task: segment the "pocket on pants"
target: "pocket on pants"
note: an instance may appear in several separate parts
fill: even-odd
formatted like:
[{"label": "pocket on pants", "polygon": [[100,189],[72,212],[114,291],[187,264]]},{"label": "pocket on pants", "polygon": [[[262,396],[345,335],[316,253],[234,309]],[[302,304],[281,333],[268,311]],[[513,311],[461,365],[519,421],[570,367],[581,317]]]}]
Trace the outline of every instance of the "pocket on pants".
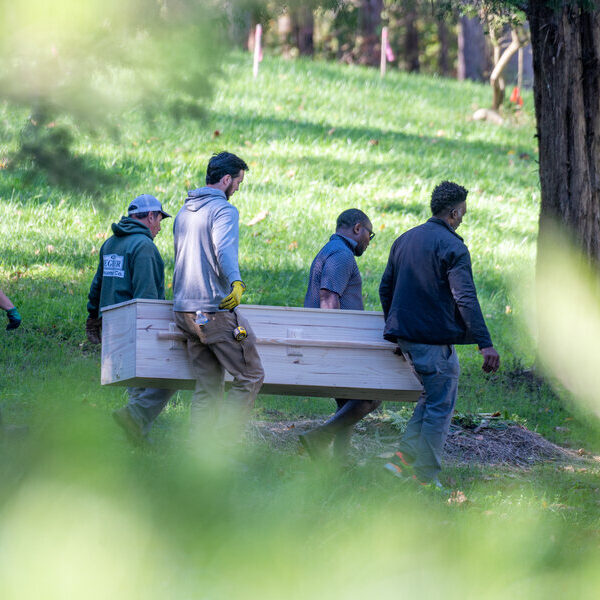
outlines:
[{"label": "pocket on pants", "polygon": [[409,356],[415,370],[419,376],[427,376],[439,373],[444,369],[444,365],[452,353],[452,347],[447,345],[434,345],[411,343],[408,345],[401,345],[402,352]]},{"label": "pocket on pants", "polygon": [[233,315],[224,312],[222,313],[209,313],[205,315],[210,319],[207,323],[201,326],[201,328],[203,335],[203,341],[208,345],[226,341],[233,338],[233,331],[235,328],[235,320]]}]

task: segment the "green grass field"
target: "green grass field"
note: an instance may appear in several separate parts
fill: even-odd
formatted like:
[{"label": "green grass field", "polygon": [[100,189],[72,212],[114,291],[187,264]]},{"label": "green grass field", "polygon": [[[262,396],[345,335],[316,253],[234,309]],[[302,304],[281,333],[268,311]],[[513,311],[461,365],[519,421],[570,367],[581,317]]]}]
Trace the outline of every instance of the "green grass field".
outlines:
[{"label": "green grass field", "polygon": [[[241,227],[240,262],[247,288],[245,303],[301,306],[311,260],[333,231],[337,214],[354,206],[368,213],[378,234],[360,261],[367,309],[379,310],[377,289],[391,243],[401,232],[427,219],[430,190],[443,178],[456,181],[469,188],[468,213],[459,232],[469,244],[481,305],[504,365],[498,376],[484,377],[475,347],[460,348],[462,375],[458,411],[504,411],[555,442],[596,452],[600,449],[598,421],[570,401],[521,373],[535,362],[535,346],[521,321],[528,309],[519,291],[533,283],[539,198],[532,96],[526,93],[524,110],[501,127],[470,120],[473,109],[490,104],[487,86],[392,72],[382,81],[377,70],[265,57],[258,80],[252,80],[250,56],[233,54],[217,83],[206,121],[176,120],[166,115],[149,122],[134,112],[122,115],[118,135],[78,133],[77,153],[106,180],[97,195],[49,184],[45,175],[4,168],[28,112],[0,103],[0,285],[23,314],[23,326],[12,334],[0,332],[0,396],[4,421],[32,425],[25,443],[0,447],[0,594],[3,598],[72,597],[217,598],[391,597],[411,593],[424,597],[480,597],[594,597],[598,584],[598,470],[587,464],[581,470],[549,465],[524,471],[484,468],[456,468],[450,473],[468,500],[451,504],[405,490],[372,460],[347,472],[315,469],[306,459],[273,452],[259,444],[235,458],[203,454],[204,447],[182,448],[190,393],[182,393],[156,422],[157,447],[150,451],[130,450],[113,426],[109,412],[124,402],[124,390],[99,386],[99,353],[85,341],[86,298],[101,245],[131,199],[144,192],[156,195],[173,215],[183,203],[186,189],[202,186],[208,156],[225,148],[244,157],[251,169],[234,200],[244,225],[263,209],[270,213],[258,225]],[[275,408],[294,416],[328,414],[332,404],[325,400],[262,397],[258,409]],[[156,238],[171,282],[173,257],[170,222]],[[38,574],[25,580],[20,573],[29,570]]]}]

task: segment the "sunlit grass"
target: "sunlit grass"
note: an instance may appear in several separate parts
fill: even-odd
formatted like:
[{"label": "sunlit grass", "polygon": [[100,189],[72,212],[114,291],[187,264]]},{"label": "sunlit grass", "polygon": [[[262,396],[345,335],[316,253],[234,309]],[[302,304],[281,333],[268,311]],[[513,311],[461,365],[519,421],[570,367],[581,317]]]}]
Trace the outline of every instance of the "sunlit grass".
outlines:
[{"label": "sunlit grass", "polygon": [[[525,111],[502,128],[469,120],[474,108],[489,105],[490,91],[484,86],[392,72],[382,82],[375,70],[302,61],[288,62],[266,57],[254,82],[249,57],[235,54],[220,76],[207,122],[175,120],[165,114],[150,121],[135,113],[123,113],[118,136],[78,132],[76,150],[113,179],[95,196],[49,185],[43,174],[28,182],[25,171],[0,169],[0,285],[18,305],[25,322],[12,336],[0,331],[0,391],[5,421],[31,424],[28,441],[0,446],[0,597],[5,598],[165,598],[440,597],[594,597],[598,587],[598,469],[587,462],[580,473],[554,464],[526,471],[452,466],[445,475],[466,497],[450,504],[408,488],[384,472],[376,456],[346,471],[316,468],[304,457],[279,453],[258,442],[225,452],[186,435],[189,393],[180,394],[154,425],[155,449],[131,450],[111,421],[109,411],[125,402],[124,389],[99,387],[99,354],[86,343],[83,330],[86,297],[101,245],[133,196],[154,193],[174,215],[182,204],[187,189],[202,185],[207,157],[223,148],[241,154],[251,169],[235,201],[243,225],[263,209],[270,214],[258,224],[241,228],[240,258],[249,304],[302,305],[310,262],[332,232],[337,215],[347,207],[358,206],[371,217],[377,236],[360,261],[367,309],[379,310],[378,287],[391,242],[402,232],[428,218],[429,193],[441,179],[453,179],[469,188],[468,213],[459,231],[469,245],[481,303],[495,343],[505,361],[502,373],[489,379],[480,374],[481,359],[474,347],[460,348],[463,371],[458,409],[465,412],[499,410],[518,415],[548,438],[577,447],[598,448],[597,428],[589,415],[564,403],[544,384],[516,374],[534,362],[535,346],[521,322],[529,303],[519,291],[533,288],[539,198],[531,94],[525,94]],[[330,400],[261,397],[258,411],[274,407],[292,417],[331,412]],[[16,148],[16,137],[28,113],[0,104],[0,161]],[[167,222],[156,241],[167,265],[167,283],[172,277],[172,232]]]}]

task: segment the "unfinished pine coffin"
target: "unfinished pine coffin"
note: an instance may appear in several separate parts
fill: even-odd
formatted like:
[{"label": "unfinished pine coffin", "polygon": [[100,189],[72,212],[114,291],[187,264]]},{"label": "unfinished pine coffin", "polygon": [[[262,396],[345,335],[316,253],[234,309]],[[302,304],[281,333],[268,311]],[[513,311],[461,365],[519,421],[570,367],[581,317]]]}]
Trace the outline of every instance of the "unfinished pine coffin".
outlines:
[{"label": "unfinished pine coffin", "polygon": [[[382,338],[384,322],[382,313],[365,311],[312,309],[291,307],[241,305],[237,309],[249,322],[257,338],[257,347],[266,373],[261,393],[286,395],[393,401],[416,401],[422,388],[407,362],[394,352],[395,346]],[[175,325],[171,301],[137,299],[102,308],[102,384],[183,389],[193,389],[195,384],[188,361],[185,338]]]}]

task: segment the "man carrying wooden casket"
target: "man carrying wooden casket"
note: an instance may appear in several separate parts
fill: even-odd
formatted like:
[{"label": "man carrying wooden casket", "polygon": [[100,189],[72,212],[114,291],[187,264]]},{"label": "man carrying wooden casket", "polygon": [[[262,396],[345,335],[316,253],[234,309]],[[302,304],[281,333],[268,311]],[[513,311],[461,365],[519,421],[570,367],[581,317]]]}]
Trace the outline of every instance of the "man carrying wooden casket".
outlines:
[{"label": "man carrying wooden casket", "polygon": [[[362,255],[375,235],[372,230],[373,226],[365,213],[357,209],[349,209],[339,214],[336,225],[336,233],[332,235],[329,241],[318,253],[311,266],[307,293],[305,297],[304,306],[308,308],[324,308],[348,310],[363,310],[362,281],[355,257]],[[380,405],[382,401],[374,401],[350,399],[336,399],[337,411],[324,424],[309,432],[299,436],[300,441],[312,458],[319,458],[333,439],[334,445],[334,456],[342,461],[347,455],[354,425]]]},{"label": "man carrying wooden casket", "polygon": [[[129,205],[127,217],[122,217],[118,224],[112,223],[113,235],[101,247],[98,267],[89,292],[87,309],[89,314],[86,324],[86,334],[90,343],[101,344],[101,320],[99,313],[101,308],[136,298],[153,299],[164,299],[164,262],[153,240],[160,230],[162,219],[172,216],[163,210],[160,202],[152,195],[145,194],[138,197]],[[129,401],[127,406],[113,412],[113,417],[132,442],[139,443],[145,441],[153,422],[176,391],[166,389],[133,387],[128,389]]]},{"label": "man carrying wooden casket", "polygon": [[466,202],[467,190],[456,183],[444,181],[434,189],[431,199],[432,216],[427,222],[404,233],[393,243],[379,292],[386,323],[383,337],[397,343],[403,354],[411,361],[424,389],[401,441],[399,454],[401,465],[389,463],[385,467],[400,474],[413,475],[422,483],[443,489],[438,477],[441,467],[441,456],[456,401],[460,368],[454,344],[477,344],[484,359],[482,370],[492,373],[498,369],[500,361],[483,318],[473,280],[469,250],[456,231],[467,211]]},{"label": "man carrying wooden casket", "polygon": [[[240,428],[248,417],[264,378],[264,372],[255,344],[255,338],[248,323],[234,310],[240,303],[245,286],[241,278],[238,261],[239,212],[229,201],[240,185],[248,168],[245,162],[234,154],[223,152],[212,157],[208,164],[205,187],[190,191],[174,222],[175,265],[173,282],[175,321],[187,338],[187,350],[196,384],[191,410],[191,428],[198,430],[201,426],[214,435],[218,428],[221,441],[232,442],[228,437],[238,435]],[[224,402],[224,370],[233,375],[233,384]],[[218,411],[219,420],[213,423]]]}]

